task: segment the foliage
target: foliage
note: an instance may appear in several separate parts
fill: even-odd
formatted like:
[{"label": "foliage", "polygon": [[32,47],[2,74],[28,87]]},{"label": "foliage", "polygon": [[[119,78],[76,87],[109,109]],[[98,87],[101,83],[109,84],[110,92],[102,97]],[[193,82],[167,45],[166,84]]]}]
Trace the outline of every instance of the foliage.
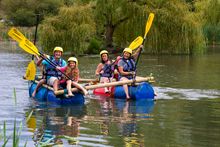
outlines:
[{"label": "foliage", "polygon": [[[155,12],[155,19],[147,37],[147,41],[145,43],[145,48],[148,53],[163,54],[188,54],[203,53],[205,50],[205,38],[202,31],[203,22],[200,15],[191,10],[195,6],[194,2],[187,2],[192,4],[190,7],[186,2],[177,0],[147,1],[138,0],[136,1],[122,1],[112,0],[110,1],[97,1],[96,10],[96,16],[97,24],[100,26],[98,32],[104,36],[107,41],[108,37],[108,30],[106,26],[113,26],[114,32],[113,36],[114,42],[118,45],[123,46],[127,46],[132,40],[138,36],[143,36],[146,22],[148,16],[150,12]],[[124,18],[129,18],[125,21],[120,21]],[[116,28],[115,26],[119,22],[121,23]]]},{"label": "foliage", "polygon": [[189,11],[189,6],[185,2],[177,0],[171,0],[167,1],[155,1],[153,5],[155,13],[155,18],[152,29],[149,33],[149,36],[145,44],[147,47],[147,52],[156,54],[160,53],[167,54],[192,54],[203,53],[205,50],[205,39],[202,32],[202,25],[203,23],[200,15],[196,14],[195,12]]},{"label": "foliage", "polygon": [[89,5],[74,5],[70,7],[63,6],[65,7],[60,8],[59,14],[56,16],[46,18],[40,28],[40,36],[41,42],[44,48],[48,50],[52,50],[55,46],[62,46],[64,49],[64,51],[69,51],[72,53],[77,54],[81,53],[86,50],[90,39],[95,34],[95,30],[96,30],[92,11],[91,6],[92,5],[87,4]]},{"label": "foliage", "polygon": [[86,53],[91,54],[95,54],[99,53],[99,51],[101,47],[101,41],[95,38],[92,38],[90,41],[90,43],[86,52]]},{"label": "foliage", "polygon": [[[130,2],[126,0],[97,0],[96,5],[95,11],[96,17],[96,21],[98,28],[98,34],[103,37],[103,40],[105,40],[105,45],[111,47],[113,42],[114,41],[121,44],[120,42],[121,40],[119,38],[120,41],[116,41],[118,38],[119,37],[115,37],[116,30],[120,30],[122,29],[118,29],[123,25],[123,26],[127,25],[129,20],[134,20],[135,17],[136,19],[135,15],[143,11],[137,7],[139,6],[137,5],[135,5],[134,2]],[[123,35],[128,32],[123,31],[125,32],[122,33],[122,31],[120,31],[120,37],[121,37],[124,39],[122,43],[123,44],[126,39],[127,39],[127,35]],[[129,39],[130,37],[130,36],[128,37]]]},{"label": "foliage", "polygon": [[35,25],[36,15],[40,13],[42,16],[49,15],[53,15],[57,13],[58,12],[58,8],[62,5],[61,0],[24,0],[20,1],[8,0],[2,0],[1,5],[2,3],[2,8],[4,11],[6,15],[8,20],[9,20],[14,24],[12,25],[27,26],[31,26]]},{"label": "foliage", "polygon": [[220,40],[220,9],[220,1],[218,0],[210,0],[208,1],[207,2],[207,7],[204,8],[205,10],[203,14],[203,16],[205,19],[204,32],[206,37],[207,37],[209,41],[214,43],[215,42],[219,42]]},{"label": "foliage", "polygon": [[22,130],[23,126],[22,128],[23,125],[21,121],[20,123],[20,127],[19,125],[18,131],[17,129],[16,120],[14,120],[14,125],[12,135],[11,134],[8,138],[6,135],[6,130],[7,132],[6,127],[6,122],[4,121],[3,133],[4,135],[4,141],[2,146],[4,147],[8,145],[6,144],[10,141],[8,140],[12,138],[12,143],[13,147],[15,147],[19,146],[19,143]]},{"label": "foliage", "polygon": [[126,47],[138,36],[143,36],[147,18],[150,12],[155,13],[155,18],[152,27],[147,36],[145,43],[145,52],[153,54],[191,54],[204,53],[206,50],[206,45],[207,41],[216,42],[220,40],[220,0],[201,0],[197,1],[193,0],[157,0],[153,1],[139,0],[24,0],[20,1],[6,0],[1,0],[1,7],[8,18],[14,25],[31,26],[35,24],[35,14],[39,13],[42,14],[41,20],[45,19],[40,28],[40,37],[43,47],[50,50],[56,45],[63,46],[64,49],[75,53],[97,53],[101,45],[99,44],[100,40],[104,47],[108,47],[113,50],[115,46]]}]

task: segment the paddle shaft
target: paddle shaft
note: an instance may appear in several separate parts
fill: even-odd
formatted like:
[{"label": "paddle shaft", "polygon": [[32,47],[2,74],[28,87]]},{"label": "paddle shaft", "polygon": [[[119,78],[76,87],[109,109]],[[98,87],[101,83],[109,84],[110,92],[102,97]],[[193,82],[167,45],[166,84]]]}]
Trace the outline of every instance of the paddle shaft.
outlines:
[{"label": "paddle shaft", "polygon": [[69,76],[59,69],[56,68],[57,65],[49,59],[44,57],[44,55],[43,54],[39,52],[41,57],[54,67],[54,68],[60,72],[66,77],[70,80],[73,81]]},{"label": "paddle shaft", "polygon": [[[10,35],[10,36],[14,39],[20,43],[18,44],[22,43],[22,39],[23,40],[25,44],[24,44],[28,49],[29,50],[33,51],[31,52],[37,55],[41,55],[39,56],[41,57],[45,60],[55,68],[56,68],[57,65],[49,59],[44,57],[44,55],[40,52],[38,50],[34,44],[32,44],[32,42],[27,39],[21,32],[16,29],[13,29],[15,30],[11,30],[15,32]],[[60,72],[70,80],[73,81],[70,77],[60,70],[59,69],[55,69],[58,70]],[[26,49],[21,47],[23,49],[27,52],[27,50]],[[34,46],[37,49],[33,49]],[[30,45],[27,43],[30,42]],[[29,51],[28,53],[30,53]]]},{"label": "paddle shaft", "polygon": [[[88,90],[94,90],[92,89],[100,88],[109,87],[122,85],[134,83],[134,80],[127,80],[123,81],[119,81],[108,83],[103,83],[95,85],[93,85],[85,86],[84,88]],[[149,82],[154,81],[154,78],[152,77],[140,77],[141,78],[137,78],[135,81],[136,83],[145,82]],[[54,91],[55,95],[57,95],[64,94],[65,92],[65,90],[57,90],[59,91]],[[78,89],[76,88],[72,88],[71,91],[74,92],[78,91]]]},{"label": "paddle shaft", "polygon": [[[134,68],[136,71],[137,73],[137,69],[136,68],[140,57],[141,51],[142,53],[142,49],[141,47],[137,57],[135,64],[135,68]],[[144,44],[146,36],[143,41],[142,46]],[[136,77],[136,74],[135,75]]]},{"label": "paddle shaft", "polygon": [[36,45],[37,38],[37,34],[39,22],[39,18],[40,14],[36,14],[36,23],[35,32],[34,41],[34,45]]},{"label": "paddle shaft", "polygon": [[44,55],[40,52],[39,51],[37,52],[31,48],[28,49],[33,50],[31,51],[37,55],[38,54],[39,54],[41,58],[42,58],[50,64],[57,70],[60,72],[70,80],[73,81],[70,77],[60,70],[56,68],[57,65],[49,59],[44,57]]},{"label": "paddle shaft", "polygon": [[[34,41],[34,45],[36,45],[37,38],[37,34],[39,21],[39,14],[36,14],[36,23],[35,32]],[[32,61],[34,59],[34,55],[32,55]]]}]

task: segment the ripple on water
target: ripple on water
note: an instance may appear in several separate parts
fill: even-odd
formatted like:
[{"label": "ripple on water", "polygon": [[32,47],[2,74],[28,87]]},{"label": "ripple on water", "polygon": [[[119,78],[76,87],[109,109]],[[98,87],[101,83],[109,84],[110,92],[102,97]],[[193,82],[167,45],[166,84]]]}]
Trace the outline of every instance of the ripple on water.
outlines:
[{"label": "ripple on water", "polygon": [[156,99],[173,99],[177,98],[180,99],[197,100],[204,98],[212,99],[215,98],[220,98],[220,90],[210,89],[206,90],[200,89],[182,89],[178,88],[162,87],[154,87],[155,90],[158,94],[158,96],[156,96]]}]

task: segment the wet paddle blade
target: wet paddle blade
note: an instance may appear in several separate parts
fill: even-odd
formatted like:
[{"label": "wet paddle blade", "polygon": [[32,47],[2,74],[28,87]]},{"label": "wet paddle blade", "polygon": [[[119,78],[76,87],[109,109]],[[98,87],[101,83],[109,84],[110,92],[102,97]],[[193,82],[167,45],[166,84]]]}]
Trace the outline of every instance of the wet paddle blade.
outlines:
[{"label": "wet paddle blade", "polygon": [[35,64],[33,59],[28,65],[28,66],[26,70],[25,78],[28,80],[34,80],[35,78],[36,73],[36,69]]},{"label": "wet paddle blade", "polygon": [[140,36],[138,36],[129,46],[129,48],[133,50],[139,47],[143,42],[143,38]]},{"label": "wet paddle blade", "polygon": [[146,38],[146,36],[150,29],[154,18],[154,13],[150,13],[148,17],[147,23],[146,24],[145,31],[144,38]]},{"label": "wet paddle blade", "polygon": [[35,55],[40,55],[40,53],[39,53],[37,48],[32,42],[27,39],[22,40],[19,44],[19,45],[22,49],[30,54]]},{"label": "wet paddle blade", "polygon": [[25,36],[18,30],[14,27],[12,27],[8,32],[8,34],[11,38],[15,40],[19,43],[24,39],[25,39]]}]

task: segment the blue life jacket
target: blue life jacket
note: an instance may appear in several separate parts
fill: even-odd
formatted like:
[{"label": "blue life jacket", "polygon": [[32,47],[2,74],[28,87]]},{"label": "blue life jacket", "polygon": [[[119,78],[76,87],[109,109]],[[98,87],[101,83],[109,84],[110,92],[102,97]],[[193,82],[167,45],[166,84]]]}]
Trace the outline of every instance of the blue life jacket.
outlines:
[{"label": "blue life jacket", "polygon": [[112,64],[104,64],[103,68],[101,69],[105,72],[104,73],[99,75],[102,77],[106,77],[111,78],[112,76],[112,72],[113,74],[112,69]]},{"label": "blue life jacket", "polygon": [[[60,79],[62,75],[63,74],[59,71],[57,71],[55,67],[53,67],[50,63],[46,68],[46,76],[51,76],[56,77]],[[62,67],[63,65],[63,60],[61,57],[57,62],[54,57],[50,56],[50,60],[57,66],[58,66]]]},{"label": "blue life jacket", "polygon": [[[119,60],[122,60],[125,64],[123,66],[123,71],[128,72],[135,71],[135,62],[133,58],[126,59],[122,58]],[[120,73],[120,77],[125,77],[129,79],[133,79],[133,76],[131,75],[121,75]]]}]

